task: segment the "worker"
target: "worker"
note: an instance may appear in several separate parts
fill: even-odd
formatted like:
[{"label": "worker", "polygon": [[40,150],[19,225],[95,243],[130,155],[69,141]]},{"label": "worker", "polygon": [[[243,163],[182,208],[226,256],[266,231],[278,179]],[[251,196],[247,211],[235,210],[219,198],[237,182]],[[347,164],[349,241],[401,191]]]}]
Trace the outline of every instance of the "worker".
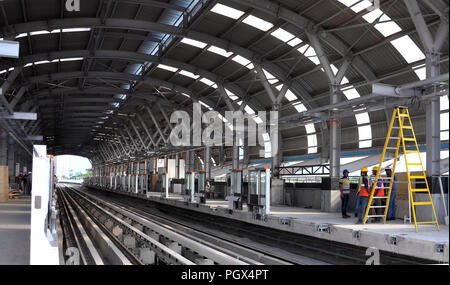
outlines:
[{"label": "worker", "polygon": [[26,179],[27,183],[27,189],[26,189],[28,194],[26,194],[32,196],[32,172],[29,172]]},{"label": "worker", "polygon": [[[355,201],[356,199],[355,210],[355,218],[358,217],[360,201],[360,190],[362,183],[363,180],[362,171],[361,174],[359,178],[358,187],[357,186]],[[363,168],[362,170],[366,170],[366,172],[369,171],[365,169],[367,168]]]},{"label": "worker", "polygon": [[361,182],[359,186],[359,197],[357,207],[359,210],[358,215],[358,219],[357,224],[362,224],[368,203],[369,198],[371,189],[370,188],[370,181],[368,175],[368,169],[364,167],[364,168],[361,169]]},{"label": "worker", "polygon": [[20,172],[18,178],[19,189],[24,193],[25,193],[24,185],[24,181],[23,172]]},{"label": "worker", "polygon": [[28,175],[29,175],[27,171],[26,170],[23,174],[22,181],[23,179],[23,187],[25,195],[29,195],[28,190],[28,179],[27,181]]},{"label": "worker", "polygon": [[341,194],[341,201],[342,205],[341,206],[342,218],[346,219],[351,217],[347,215],[348,201],[349,201],[350,187],[349,172],[346,168],[343,172],[343,177],[340,179],[339,186]]},{"label": "worker", "polygon": [[[378,174],[380,170],[379,167],[374,167],[372,171],[372,174],[370,178],[371,185],[372,185],[374,193],[374,197],[385,197],[384,185],[384,181],[380,174],[379,176],[377,184],[375,181]],[[385,204],[385,199],[374,199],[374,206],[376,206],[375,211],[376,215],[379,216],[383,215],[385,210],[386,209],[382,208],[386,203]],[[376,217],[374,221],[378,222],[381,220],[381,217]]]},{"label": "worker", "polygon": [[211,184],[210,180],[206,180],[205,192],[205,196],[206,198],[210,198],[211,196]]},{"label": "worker", "polygon": [[[396,174],[392,179],[392,170],[390,167],[385,169],[386,175],[389,179],[388,180],[393,182],[392,188],[390,196],[390,200],[388,208],[387,220],[395,220],[396,218],[396,200],[397,184],[398,178]],[[386,182],[388,183],[385,183],[385,189],[390,189],[390,182]]]}]

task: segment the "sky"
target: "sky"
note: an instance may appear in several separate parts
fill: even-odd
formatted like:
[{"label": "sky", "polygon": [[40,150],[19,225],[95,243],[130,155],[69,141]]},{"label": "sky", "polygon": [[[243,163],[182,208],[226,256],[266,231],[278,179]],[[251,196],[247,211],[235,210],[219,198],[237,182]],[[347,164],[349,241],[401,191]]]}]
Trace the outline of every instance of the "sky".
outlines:
[{"label": "sky", "polygon": [[56,174],[59,178],[60,177],[64,175],[68,176],[70,170],[73,170],[73,173],[79,172],[84,173],[86,173],[88,168],[89,169],[92,167],[91,164],[87,158],[82,157],[78,156],[64,155],[62,156],[57,156],[56,159]]}]

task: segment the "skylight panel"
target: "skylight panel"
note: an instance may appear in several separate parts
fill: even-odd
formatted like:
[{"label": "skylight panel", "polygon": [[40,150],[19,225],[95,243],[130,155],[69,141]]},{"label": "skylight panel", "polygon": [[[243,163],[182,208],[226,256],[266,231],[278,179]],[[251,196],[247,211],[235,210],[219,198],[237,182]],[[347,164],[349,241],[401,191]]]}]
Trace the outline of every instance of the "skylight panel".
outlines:
[{"label": "skylight panel", "polygon": [[189,77],[195,79],[197,79],[201,76],[197,75],[196,75],[188,71],[182,70],[178,73],[181,75]]},{"label": "skylight panel", "polygon": [[236,20],[243,16],[244,14],[244,12],[225,5],[218,3],[211,9],[211,13],[212,12],[231,18]]},{"label": "skylight panel", "polygon": [[377,19],[381,17],[383,13],[381,9],[377,9],[372,11],[371,12],[364,15],[363,14],[363,18],[369,23],[372,23],[376,21]]},{"label": "skylight panel", "polygon": [[76,57],[74,58],[68,58],[60,59],[61,63],[62,62],[78,61],[85,59],[81,57]]},{"label": "skylight panel", "polygon": [[266,142],[264,143],[265,149],[265,153],[264,157],[266,158],[270,158],[272,155],[272,151],[271,142]]},{"label": "skylight panel", "polygon": [[296,37],[297,38],[295,38],[288,42],[288,46],[289,44],[290,46],[294,47],[302,43],[303,41],[300,39]]},{"label": "skylight panel", "polygon": [[446,113],[442,113],[440,116],[440,120],[441,128],[442,131],[446,131],[449,130],[449,114],[447,111]]},{"label": "skylight panel", "polygon": [[359,139],[360,141],[367,140],[371,140],[372,138],[372,131],[370,125],[366,125],[364,126],[359,126],[358,129],[359,135]]},{"label": "skylight panel", "polygon": [[178,69],[173,67],[161,64],[160,63],[157,67],[157,68],[165,70],[172,72],[177,72],[178,70]]},{"label": "skylight panel", "polygon": [[302,40],[296,37],[292,34],[281,28],[280,28],[270,34],[271,35],[288,44],[291,46],[296,46],[303,42],[302,41]]},{"label": "skylight panel", "polygon": [[51,32],[43,30],[41,31],[35,31],[30,33],[31,36],[46,34],[48,34]]},{"label": "skylight panel", "polygon": [[295,96],[295,95],[292,91],[288,90],[285,95],[285,98],[290,102],[297,100],[298,100],[297,96]]},{"label": "skylight panel", "polygon": [[206,78],[201,78],[200,81],[210,87],[217,88],[217,85],[212,81]]},{"label": "skylight panel", "polygon": [[309,45],[305,45],[305,46],[299,48],[298,51],[308,58],[310,60],[317,65],[321,64],[320,63],[320,61],[316,54],[314,49],[310,46]]},{"label": "skylight panel", "polygon": [[212,46],[208,48],[208,51],[212,52],[219,55],[227,58],[231,56],[232,54],[233,56],[233,52],[228,52],[225,50],[221,48],[214,46]]},{"label": "skylight panel", "polygon": [[210,110],[210,111],[214,109],[212,108],[208,105],[205,103],[201,101],[199,101],[200,104],[205,107],[209,110]]},{"label": "skylight panel", "polygon": [[251,70],[255,67],[254,66],[251,62],[251,61],[239,55],[236,55],[236,56],[232,58],[232,60],[246,67]]},{"label": "skylight panel", "polygon": [[347,100],[350,100],[355,99],[360,97],[360,94],[358,92],[355,88],[351,88],[353,89],[348,89],[343,91],[344,95],[346,96]]},{"label": "skylight panel", "polygon": [[244,109],[246,112],[247,113],[250,115],[254,115],[255,113],[255,112],[252,108],[247,105]]},{"label": "skylight panel", "polygon": [[27,33],[23,33],[18,35],[14,38],[16,39],[24,37],[28,36],[27,35]]},{"label": "skylight panel", "polygon": [[369,114],[367,113],[360,113],[355,115],[357,122],[358,125],[369,124],[370,122]]},{"label": "skylight panel", "polygon": [[363,17],[367,22],[372,23],[379,19],[379,22],[385,22],[383,23],[379,23],[374,26],[383,36],[387,37],[391,35],[399,32],[403,30],[390,18],[390,17],[385,14],[383,14],[382,10],[378,9],[377,9],[373,11],[363,16]]},{"label": "skylight panel", "polygon": [[219,119],[220,119],[224,122],[227,123],[228,121],[227,119],[226,121],[226,117],[225,119],[219,112],[217,115]]},{"label": "skylight panel", "polygon": [[424,68],[415,69],[414,71],[420,80],[425,80],[426,78],[426,67],[422,67]]},{"label": "skylight panel", "polygon": [[43,61],[34,62],[34,66],[35,65],[47,64],[51,62],[47,60],[43,60]]},{"label": "skylight panel", "polygon": [[352,10],[356,13],[358,13],[367,8],[372,6],[373,5],[370,1],[366,0],[360,1],[362,0],[336,0],[348,7],[351,7],[351,11]]},{"label": "skylight panel", "polygon": [[231,100],[234,101],[238,99],[240,98],[233,93],[227,89],[225,89],[226,93]]},{"label": "skylight panel", "polygon": [[250,15],[244,19],[243,22],[260,30],[265,32],[272,28],[273,26],[273,24],[262,19],[254,16],[252,15]]},{"label": "skylight panel", "polygon": [[183,38],[181,41],[182,43],[193,46],[198,48],[203,49],[207,46],[207,44],[199,41],[194,40],[187,38]]},{"label": "skylight panel", "polygon": [[293,105],[298,112],[301,113],[307,111],[306,107],[301,103],[297,103]]},{"label": "skylight panel", "polygon": [[441,111],[449,110],[449,100],[448,96],[443,96],[441,97],[440,98],[440,105]]},{"label": "skylight panel", "polygon": [[70,28],[66,29],[62,29],[63,34],[64,33],[69,32],[87,32],[91,31],[91,28]]},{"label": "skylight panel", "polygon": [[[285,95],[285,98],[290,102],[297,100],[298,100],[297,96],[291,91],[288,89]],[[283,85],[279,85],[275,87],[278,91],[281,91],[282,87],[283,87]]]},{"label": "skylight panel", "polygon": [[311,147],[316,147],[317,145],[317,136],[315,135],[310,135],[307,137],[308,141],[308,146]]},{"label": "skylight panel", "polygon": [[390,17],[385,14],[383,14],[383,10],[377,9],[373,11],[363,16],[363,17],[367,22],[372,23],[379,19],[379,22],[385,22],[383,23],[379,23],[374,26],[376,29],[386,37],[399,32],[403,30],[390,18]]},{"label": "skylight panel", "polygon": [[316,132],[316,130],[314,124],[309,124],[305,125],[305,127],[307,134],[311,134]]},{"label": "skylight panel", "polygon": [[256,116],[255,115],[254,120],[257,124],[262,124],[263,122],[263,121],[260,117]]},{"label": "skylight panel", "polygon": [[263,69],[263,71],[267,79],[270,84],[275,84],[279,82],[280,81],[276,79],[274,75],[273,75],[267,71]]},{"label": "skylight panel", "polygon": [[412,63],[421,60],[425,59],[425,55],[423,53],[416,44],[412,41],[410,37],[406,35],[398,39],[391,41],[391,43],[399,52],[405,59],[408,63]]},{"label": "skylight panel", "polygon": [[308,154],[318,153],[316,152],[318,152],[318,148],[316,147],[310,147],[312,148],[308,148]]},{"label": "skylight panel", "polygon": [[359,144],[359,148],[368,148],[372,147],[372,140],[366,140],[364,141],[360,141]]}]

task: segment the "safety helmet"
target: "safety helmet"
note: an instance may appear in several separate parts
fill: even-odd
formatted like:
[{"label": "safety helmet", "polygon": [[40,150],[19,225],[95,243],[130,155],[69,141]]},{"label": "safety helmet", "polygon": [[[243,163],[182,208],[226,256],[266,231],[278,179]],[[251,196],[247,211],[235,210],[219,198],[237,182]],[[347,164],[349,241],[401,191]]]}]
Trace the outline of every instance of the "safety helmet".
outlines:
[{"label": "safety helmet", "polygon": [[379,171],[379,167],[375,167],[374,166],[373,171],[377,171],[378,172]]},{"label": "safety helmet", "polygon": [[342,172],[345,174],[345,173],[349,173],[349,171],[350,170],[346,169]]},{"label": "safety helmet", "polygon": [[368,172],[368,168],[364,167],[361,169],[361,172]]}]

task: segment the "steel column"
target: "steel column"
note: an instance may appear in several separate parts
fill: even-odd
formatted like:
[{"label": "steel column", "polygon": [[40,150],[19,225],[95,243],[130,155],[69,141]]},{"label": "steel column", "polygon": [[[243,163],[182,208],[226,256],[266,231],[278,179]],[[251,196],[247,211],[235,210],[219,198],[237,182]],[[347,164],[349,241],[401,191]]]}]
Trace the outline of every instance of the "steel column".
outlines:
[{"label": "steel column", "polygon": [[206,172],[206,179],[209,180],[211,179],[211,147],[207,146],[205,149],[204,162],[204,169]]}]

